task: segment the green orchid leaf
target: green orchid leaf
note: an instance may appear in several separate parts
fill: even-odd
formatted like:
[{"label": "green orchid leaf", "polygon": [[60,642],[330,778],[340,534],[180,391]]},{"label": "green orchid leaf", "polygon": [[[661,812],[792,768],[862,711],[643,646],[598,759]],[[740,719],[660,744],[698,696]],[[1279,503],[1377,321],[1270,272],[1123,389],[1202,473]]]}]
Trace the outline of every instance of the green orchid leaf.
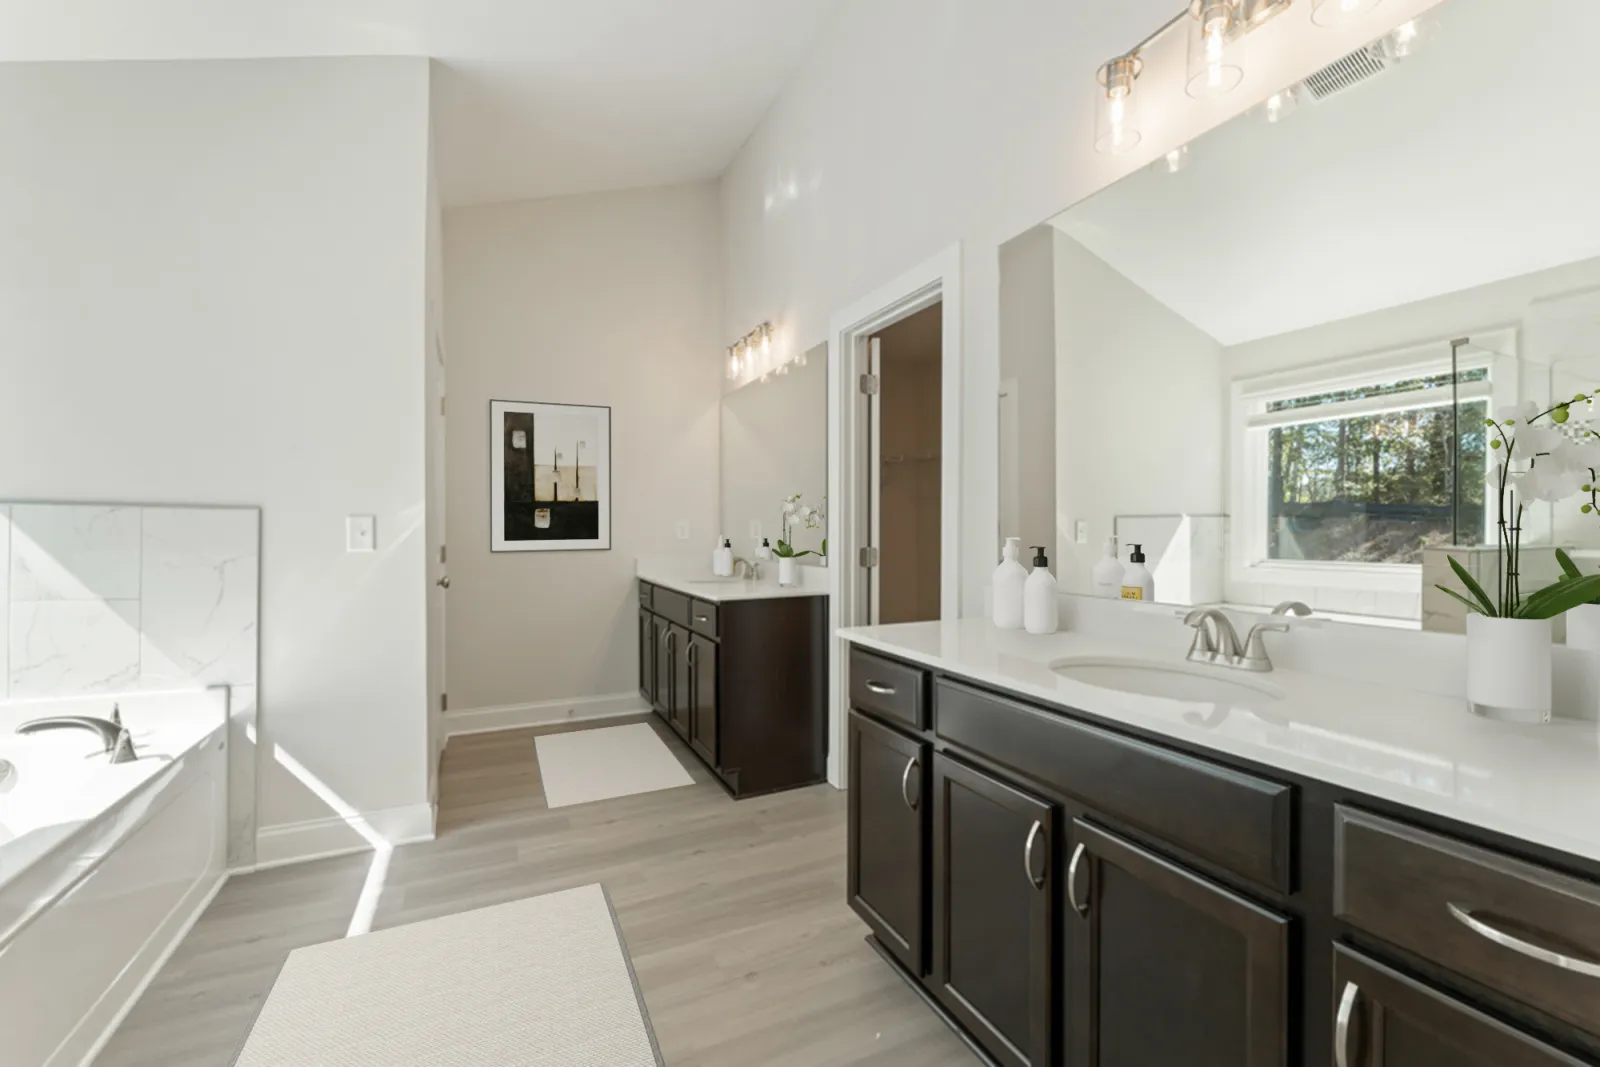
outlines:
[{"label": "green orchid leaf", "polygon": [[1484,614],[1481,606],[1458,592],[1442,585],[1436,585],[1437,589],[1442,592],[1464,604],[1471,613],[1478,614]]},{"label": "green orchid leaf", "polygon": [[1559,548],[1555,550],[1555,556],[1566,577],[1570,579],[1578,579],[1583,577],[1582,572],[1564,549]]},{"label": "green orchid leaf", "polygon": [[1563,582],[1541,591],[1522,605],[1516,614],[1517,619],[1551,619],[1578,606],[1600,599],[1600,573],[1575,580]]},{"label": "green orchid leaf", "polygon": [[1447,557],[1449,563],[1458,578],[1479,604],[1476,610],[1480,613],[1490,617],[1498,617],[1499,613],[1494,604],[1482,587],[1463,566],[1453,557]]}]

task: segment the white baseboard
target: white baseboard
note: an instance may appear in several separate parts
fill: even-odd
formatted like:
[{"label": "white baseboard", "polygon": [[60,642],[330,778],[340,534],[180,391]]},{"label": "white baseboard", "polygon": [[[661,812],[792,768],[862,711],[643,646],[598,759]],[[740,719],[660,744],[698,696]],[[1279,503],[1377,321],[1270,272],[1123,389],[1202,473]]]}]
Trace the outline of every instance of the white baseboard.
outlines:
[{"label": "white baseboard", "polygon": [[334,856],[372,850],[372,836],[394,847],[434,839],[435,816],[432,804],[424,803],[363,813],[358,816],[337,816],[265,827],[257,833],[256,864],[247,870],[260,870]]},{"label": "white baseboard", "polygon": [[[51,1065],[76,1062],[81,1067],[90,1067],[160,972],[227,882],[228,873],[217,872],[196,882],[141,947],[139,952],[80,1022],[74,1032],[50,1060]],[[92,1041],[82,1054],[74,1050],[83,1041]]]},{"label": "white baseboard", "polygon": [[648,714],[651,710],[637,692],[451,711],[444,714],[445,738],[567,722],[579,722]]}]

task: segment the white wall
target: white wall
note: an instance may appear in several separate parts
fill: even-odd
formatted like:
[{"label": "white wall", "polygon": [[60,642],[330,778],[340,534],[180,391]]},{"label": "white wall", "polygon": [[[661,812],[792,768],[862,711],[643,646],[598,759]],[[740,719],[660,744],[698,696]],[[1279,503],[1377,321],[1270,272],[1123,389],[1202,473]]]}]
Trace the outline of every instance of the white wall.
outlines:
[{"label": "white wall", "polygon": [[1057,554],[1056,491],[1057,451],[1056,440],[1057,319],[1056,298],[1056,244],[1065,238],[1052,226],[1039,225],[1000,247],[1000,293],[999,352],[1001,388],[1000,519],[1002,536],[1020,536],[1023,546],[1049,545],[1052,561]]},{"label": "white wall", "polygon": [[[804,504],[821,505],[827,492],[827,351],[821,347],[809,353],[805,365],[792,364],[786,374],[748,383],[723,395],[721,415],[721,531],[731,538],[737,555],[752,559],[761,539],[751,537],[751,521],[760,522],[763,536],[775,545],[782,536],[781,503],[798,492]],[[796,534],[796,548],[816,550],[824,533],[814,531]],[[814,557],[805,557],[803,563],[815,562]]]},{"label": "white wall", "polygon": [[[426,717],[424,680],[422,354],[428,69],[421,59],[317,59],[313,60],[0,65],[0,288],[0,498],[258,505],[263,509],[260,729],[325,790],[322,797],[269,757],[262,764],[260,818],[265,830],[333,816],[335,805],[372,814],[387,825],[426,802]],[[362,556],[344,553],[344,515],[376,514],[379,551]]]},{"label": "white wall", "polygon": [[[453,730],[483,709],[561,702],[579,708],[596,701],[608,707],[637,698],[636,600],[632,581],[637,558],[686,553],[709,564],[717,523],[719,412],[724,375],[716,186],[701,184],[450,210],[444,220],[446,309],[450,324],[450,409],[448,447],[448,536],[451,577],[448,666]],[[490,553],[488,407],[491,399],[607,405],[612,408],[612,547],[610,551]],[[675,523],[689,521],[690,540],[676,540]]]},{"label": "white wall", "polygon": [[997,552],[998,245],[1336,57],[1428,7],[1436,0],[1391,0],[1354,31],[1314,30],[1301,4],[1242,44],[1247,79],[1235,93],[1214,102],[1193,102],[1182,94],[1183,42],[1165,40],[1146,53],[1144,143],[1122,158],[1092,152],[1094,74],[1100,62],[1130,47],[1174,14],[1173,0],[1128,0],[1099,4],[1006,0],[977,4],[953,0],[856,0],[843,5],[808,61],[756,130],[722,182],[727,288],[723,335],[730,338],[769,318],[788,343],[808,347],[826,338],[829,316],[958,240],[963,244],[963,334],[962,577],[964,613],[977,613]]},{"label": "white wall", "polygon": [[[1091,568],[1099,561],[1115,515],[1223,514],[1224,392],[1221,345],[1145,292],[1071,238],[1059,233],[1055,245],[1056,329],[1057,356],[1056,393],[1058,580],[1064,592],[1092,592]],[[1089,523],[1086,542],[1073,541],[1079,520]]]}]

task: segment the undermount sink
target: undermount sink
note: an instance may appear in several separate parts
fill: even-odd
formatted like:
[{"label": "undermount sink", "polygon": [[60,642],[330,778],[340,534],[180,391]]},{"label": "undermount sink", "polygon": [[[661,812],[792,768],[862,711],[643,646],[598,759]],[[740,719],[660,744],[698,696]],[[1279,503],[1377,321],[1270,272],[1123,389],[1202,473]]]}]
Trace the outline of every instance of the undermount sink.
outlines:
[{"label": "undermount sink", "polygon": [[1232,677],[1223,673],[1224,668],[1208,668],[1184,664],[1169,664],[1143,660],[1102,657],[1086,657],[1061,660],[1051,664],[1051,669],[1062,677],[1098,688],[1188,703],[1221,704],[1247,708],[1268,705],[1284,698],[1284,692],[1271,684],[1248,677]]}]

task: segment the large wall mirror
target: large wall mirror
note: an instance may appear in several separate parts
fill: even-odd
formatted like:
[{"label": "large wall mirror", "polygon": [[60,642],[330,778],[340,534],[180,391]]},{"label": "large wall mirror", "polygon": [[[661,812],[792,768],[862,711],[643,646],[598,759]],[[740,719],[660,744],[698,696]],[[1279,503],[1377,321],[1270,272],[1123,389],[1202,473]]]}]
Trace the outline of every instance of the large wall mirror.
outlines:
[{"label": "large wall mirror", "polygon": [[[721,416],[721,531],[731,539],[736,555],[753,561],[764,538],[773,546],[786,537],[797,552],[809,553],[799,558],[800,565],[825,566],[827,463],[827,347],[825,343],[782,365],[781,369],[739,385],[723,396]],[[795,504],[786,513],[785,502]]]},{"label": "large wall mirror", "polygon": [[[1155,573],[1157,601],[1268,610],[1293,600],[1336,620],[1449,631],[1463,628],[1460,606],[1432,588],[1448,578],[1447,552],[1481,573],[1494,573],[1496,502],[1486,418],[1504,409],[1600,389],[1600,149],[1592,133],[1600,92],[1585,51],[1600,32],[1600,5],[1588,0],[1543,0],[1529,10],[1495,0],[1447,0],[1421,17],[1002,247],[1001,533],[1053,546],[1062,588],[1086,595],[1106,537],[1117,536],[1122,558],[1141,543]],[[1580,512],[1586,493],[1531,506],[1523,519],[1524,570],[1531,582],[1555,577],[1554,546],[1568,546],[1586,569],[1600,568],[1600,517]]]}]

